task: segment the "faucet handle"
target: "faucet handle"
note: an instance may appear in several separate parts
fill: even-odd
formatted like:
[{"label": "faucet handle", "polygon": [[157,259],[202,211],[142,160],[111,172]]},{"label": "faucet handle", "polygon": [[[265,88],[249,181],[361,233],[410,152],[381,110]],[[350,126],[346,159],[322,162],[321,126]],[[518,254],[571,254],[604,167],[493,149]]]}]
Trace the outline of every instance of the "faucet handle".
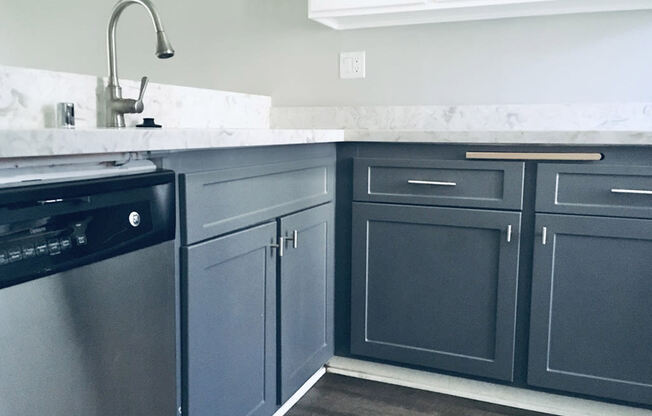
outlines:
[{"label": "faucet handle", "polygon": [[140,90],[138,99],[136,101],[135,106],[136,112],[141,113],[144,109],[144,105],[143,101],[146,89],[147,89],[148,83],[149,81],[147,76],[143,76],[141,80]]}]

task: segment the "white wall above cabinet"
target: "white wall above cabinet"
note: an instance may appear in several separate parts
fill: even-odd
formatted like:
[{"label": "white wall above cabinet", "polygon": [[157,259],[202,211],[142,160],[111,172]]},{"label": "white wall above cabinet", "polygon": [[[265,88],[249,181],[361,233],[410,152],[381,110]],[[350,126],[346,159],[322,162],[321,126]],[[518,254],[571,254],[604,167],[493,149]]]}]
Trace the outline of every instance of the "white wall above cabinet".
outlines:
[{"label": "white wall above cabinet", "polygon": [[652,0],[310,0],[309,18],[337,30],[430,23],[479,20],[531,16],[652,9]]}]

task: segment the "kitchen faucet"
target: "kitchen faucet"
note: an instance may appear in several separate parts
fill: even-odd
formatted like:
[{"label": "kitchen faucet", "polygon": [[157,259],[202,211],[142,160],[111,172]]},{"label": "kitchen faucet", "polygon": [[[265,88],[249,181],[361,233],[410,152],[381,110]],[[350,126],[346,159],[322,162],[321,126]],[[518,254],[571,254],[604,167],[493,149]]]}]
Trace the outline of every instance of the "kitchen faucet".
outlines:
[{"label": "kitchen faucet", "polygon": [[119,0],[114,7],[109,23],[107,37],[108,54],[109,76],[106,99],[107,123],[107,127],[125,127],[124,113],[140,113],[144,110],[143,98],[148,82],[148,77],[143,77],[141,81],[139,97],[135,100],[122,98],[122,90],[119,84],[116,53],[116,29],[117,23],[124,9],[132,4],[138,4],[144,7],[149,13],[156,31],[157,40],[156,51],[156,56],[160,59],[164,59],[171,58],[175,53],[167,37],[162,25],[160,17],[153,3],[149,0]]}]

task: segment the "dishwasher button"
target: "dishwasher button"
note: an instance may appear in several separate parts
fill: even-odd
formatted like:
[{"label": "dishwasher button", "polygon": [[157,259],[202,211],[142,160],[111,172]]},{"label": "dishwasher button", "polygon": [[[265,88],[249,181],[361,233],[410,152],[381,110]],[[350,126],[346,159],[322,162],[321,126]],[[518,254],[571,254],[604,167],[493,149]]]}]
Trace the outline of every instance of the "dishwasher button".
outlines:
[{"label": "dishwasher button", "polygon": [[0,251],[0,266],[3,265],[5,265],[9,263],[8,255],[7,255],[6,251]]},{"label": "dishwasher button", "polygon": [[35,245],[35,249],[36,255],[40,256],[49,254],[48,253],[48,247],[46,242],[44,241],[40,241]]},{"label": "dishwasher button", "polygon": [[62,251],[65,251],[71,248],[72,247],[72,243],[70,238],[69,237],[65,237],[60,239],[60,246]]},{"label": "dishwasher button", "polygon": [[76,236],[75,237],[75,242],[77,246],[87,245],[87,239],[85,235],[78,235]]},{"label": "dishwasher button", "polygon": [[24,245],[22,248],[22,252],[24,260],[25,259],[31,258],[36,256],[36,253],[35,248],[33,245],[29,244],[30,245]]},{"label": "dishwasher button", "polygon": [[23,257],[21,248],[17,247],[15,248],[10,248],[8,251],[8,259],[10,263],[16,262],[22,260]]},{"label": "dishwasher button", "polygon": [[140,225],[141,221],[141,217],[139,213],[135,211],[134,211],[129,214],[129,223],[130,223],[132,227],[137,227]]},{"label": "dishwasher button", "polygon": [[48,250],[50,255],[56,255],[60,254],[61,250],[61,246],[60,243],[58,239],[50,239],[52,240],[48,240]]}]

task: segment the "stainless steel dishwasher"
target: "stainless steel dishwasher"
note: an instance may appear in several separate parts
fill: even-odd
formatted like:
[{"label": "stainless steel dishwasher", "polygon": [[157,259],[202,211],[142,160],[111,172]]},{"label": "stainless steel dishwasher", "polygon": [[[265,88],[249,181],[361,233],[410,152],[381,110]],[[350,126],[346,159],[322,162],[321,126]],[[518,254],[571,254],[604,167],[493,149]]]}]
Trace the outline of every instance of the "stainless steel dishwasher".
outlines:
[{"label": "stainless steel dishwasher", "polygon": [[174,173],[169,170],[146,174],[43,185],[8,188],[0,191],[0,415],[105,416],[151,416],[176,414],[175,293],[173,240],[175,233],[175,200]]}]

